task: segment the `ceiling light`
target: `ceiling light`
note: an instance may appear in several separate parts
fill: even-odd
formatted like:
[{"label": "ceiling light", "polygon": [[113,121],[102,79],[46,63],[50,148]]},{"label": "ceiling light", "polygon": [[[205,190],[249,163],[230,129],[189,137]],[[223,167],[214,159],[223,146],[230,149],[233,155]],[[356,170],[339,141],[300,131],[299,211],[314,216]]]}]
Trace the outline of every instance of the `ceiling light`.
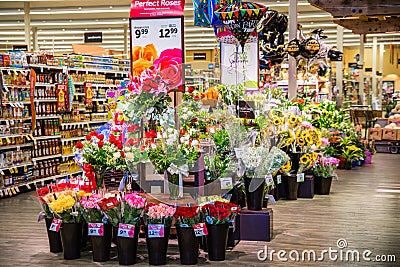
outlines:
[{"label": "ceiling light", "polygon": [[62,30],[63,31],[65,31],[64,27]]},{"label": "ceiling light", "polygon": [[109,6],[110,9],[114,8],[112,7],[114,6]]},{"label": "ceiling light", "polygon": [[52,8],[47,8],[48,11],[52,10],[50,9]]},{"label": "ceiling light", "polygon": [[18,9],[18,12],[21,12],[21,9]]},{"label": "ceiling light", "polygon": [[81,8],[83,7],[78,7],[79,10],[83,9]]},{"label": "ceiling light", "polygon": [[46,23],[46,21],[44,20],[41,22]]},{"label": "ceiling light", "polygon": [[121,19],[124,21],[126,21],[126,18]]},{"label": "ceiling light", "polygon": [[72,19],[70,19],[69,22],[72,22]]}]

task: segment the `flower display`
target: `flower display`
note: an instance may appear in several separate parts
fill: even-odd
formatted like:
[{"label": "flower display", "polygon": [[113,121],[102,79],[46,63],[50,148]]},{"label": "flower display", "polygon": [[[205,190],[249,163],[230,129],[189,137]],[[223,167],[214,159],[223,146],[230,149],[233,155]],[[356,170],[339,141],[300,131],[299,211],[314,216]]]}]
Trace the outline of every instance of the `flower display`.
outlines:
[{"label": "flower display", "polygon": [[200,222],[200,208],[197,206],[178,206],[174,215],[176,219],[176,224],[181,227],[192,227],[196,224]]},{"label": "flower display", "polygon": [[107,218],[107,221],[113,225],[114,227],[118,227],[118,224],[122,221],[121,204],[118,198],[114,196],[109,196],[111,197],[105,197],[101,198],[98,202],[99,208],[103,211]]},{"label": "flower display", "polygon": [[149,224],[163,224],[166,226],[171,226],[173,216],[174,216],[176,209],[175,207],[170,206],[163,203],[158,203],[160,204],[149,204],[147,205],[145,213],[146,217],[146,223]]},{"label": "flower display", "polygon": [[95,223],[99,223],[103,221],[104,216],[98,204],[99,199],[100,201],[100,196],[97,194],[92,194],[92,195],[84,197],[80,200],[80,204],[81,212],[86,222]]},{"label": "flower display", "polygon": [[113,134],[109,134],[108,138],[94,131],[86,135],[86,140],[76,144],[74,151],[77,161],[81,165],[86,177],[98,188],[103,188],[103,179],[102,174],[107,170],[115,168],[116,170],[126,168],[125,154],[121,140]]},{"label": "flower display", "polygon": [[146,203],[146,198],[139,195],[140,194],[134,193],[130,193],[132,194],[127,194],[123,197],[124,211],[123,218],[124,216],[124,223],[131,224],[135,225],[139,220],[145,207]]},{"label": "flower display", "polygon": [[238,206],[236,204],[216,201],[216,202],[203,205],[201,210],[205,218],[205,222],[208,224],[221,224],[228,223],[234,220],[235,217],[240,210]]},{"label": "flower display", "polygon": [[50,209],[55,215],[55,217],[61,219],[65,223],[73,223],[82,222],[82,217],[79,212],[79,204],[80,198],[88,193],[81,191],[78,195],[78,192],[70,190],[67,190],[53,194],[53,196],[48,198],[48,205]]},{"label": "flower display", "polygon": [[333,157],[329,157],[319,156],[317,161],[312,170],[314,175],[317,176],[326,178],[327,177],[331,177],[333,176],[336,169],[339,164],[339,159]]}]

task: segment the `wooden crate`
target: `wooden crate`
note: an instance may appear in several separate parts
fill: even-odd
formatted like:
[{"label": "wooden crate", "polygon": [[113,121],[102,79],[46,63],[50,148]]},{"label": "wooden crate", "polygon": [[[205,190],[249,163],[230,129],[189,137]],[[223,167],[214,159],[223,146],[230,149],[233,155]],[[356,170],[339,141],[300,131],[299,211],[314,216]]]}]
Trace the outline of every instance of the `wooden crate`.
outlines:
[{"label": "wooden crate", "polygon": [[368,139],[371,140],[382,140],[382,129],[380,128],[369,128],[368,131]]},{"label": "wooden crate", "polygon": [[382,140],[389,140],[393,141],[397,140],[397,136],[398,130],[394,129],[383,128],[382,131]]}]

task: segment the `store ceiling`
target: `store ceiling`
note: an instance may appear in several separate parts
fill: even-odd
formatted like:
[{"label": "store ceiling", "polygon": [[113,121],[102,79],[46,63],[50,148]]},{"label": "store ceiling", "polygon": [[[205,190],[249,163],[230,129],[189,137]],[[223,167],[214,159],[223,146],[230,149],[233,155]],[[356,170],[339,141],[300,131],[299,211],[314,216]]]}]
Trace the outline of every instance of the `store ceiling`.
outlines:
[{"label": "store ceiling", "polygon": [[[131,0],[117,0],[111,1],[97,0],[75,1],[52,1],[30,0],[31,14],[31,26],[37,28],[39,49],[44,50],[53,49],[57,52],[72,52],[71,43],[82,44],[84,31],[103,31],[103,41],[102,46],[108,49],[123,51],[124,45],[124,25],[128,25],[129,11]],[[14,44],[24,44],[25,37],[24,28],[24,1],[0,1],[0,50],[10,49]],[[329,44],[336,44],[337,25],[333,23],[333,16],[312,6],[305,0],[298,0],[298,20],[303,26],[305,32],[318,28],[324,29],[328,38],[325,42]],[[193,4],[191,0],[186,0],[185,9],[185,46],[187,50],[202,49],[213,49],[217,44],[212,28],[202,28],[193,26]],[[400,44],[400,32],[395,33],[377,34],[367,34],[366,45],[372,45],[372,37],[377,35],[378,43],[395,43]],[[264,4],[270,8],[288,14],[289,0],[260,0],[255,2]],[[359,46],[360,36],[353,33],[349,30],[344,30],[344,46]]]}]

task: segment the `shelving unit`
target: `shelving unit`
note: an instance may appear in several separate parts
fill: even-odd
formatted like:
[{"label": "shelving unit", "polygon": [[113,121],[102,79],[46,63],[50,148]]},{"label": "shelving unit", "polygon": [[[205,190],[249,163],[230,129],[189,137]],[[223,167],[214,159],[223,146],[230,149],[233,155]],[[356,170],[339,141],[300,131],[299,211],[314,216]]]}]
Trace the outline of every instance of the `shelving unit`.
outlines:
[{"label": "shelving unit", "polygon": [[[77,141],[84,140],[87,133],[108,122],[108,112],[103,105],[106,101],[106,90],[116,88],[122,81],[128,77],[129,61],[125,61],[123,65],[119,65],[119,61],[112,63],[103,62],[103,67],[112,69],[104,69],[72,66],[66,55],[62,61],[66,66],[53,65],[59,59],[54,60],[50,54],[50,61],[52,65],[42,64],[33,61],[38,59],[30,59],[32,64],[25,64],[25,67],[1,67],[0,71],[3,79],[0,85],[7,93],[3,94],[1,101],[1,107],[8,112],[0,111],[0,196],[10,196],[19,192],[19,188],[25,186],[29,189],[30,185],[60,178],[79,175],[83,171],[78,171],[72,150]],[[68,76],[71,76],[75,87],[71,109],[62,111],[57,106],[57,84],[68,84]],[[91,104],[85,105],[85,82],[91,82],[94,95]],[[3,159],[15,161],[12,155],[18,151],[26,153],[26,161],[17,159],[21,164],[5,164]],[[29,80],[32,68],[36,73],[36,81],[32,96],[31,94]],[[25,125],[17,131],[4,131],[4,127],[9,127],[10,122]],[[36,128],[32,132],[32,113],[35,109]],[[3,116],[9,114],[8,110],[16,110],[15,115]],[[89,61],[82,62],[84,66],[93,62]],[[50,153],[46,150],[50,147]],[[45,57],[38,60],[45,60]],[[38,154],[39,149],[43,150]]]}]

